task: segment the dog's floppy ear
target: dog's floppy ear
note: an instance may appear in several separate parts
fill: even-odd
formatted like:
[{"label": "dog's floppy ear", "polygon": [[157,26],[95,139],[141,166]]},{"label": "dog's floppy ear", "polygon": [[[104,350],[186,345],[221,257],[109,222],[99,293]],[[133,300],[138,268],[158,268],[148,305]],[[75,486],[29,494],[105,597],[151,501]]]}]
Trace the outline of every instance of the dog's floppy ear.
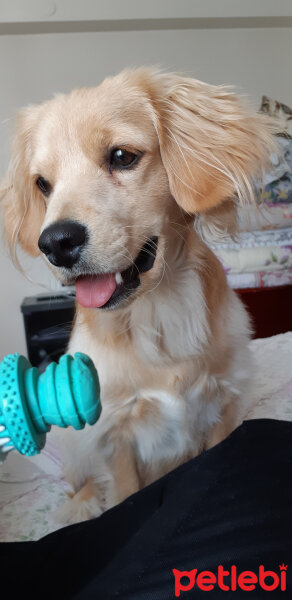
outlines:
[{"label": "dog's floppy ear", "polygon": [[193,79],[174,74],[156,73],[154,79],[156,86],[152,99],[155,115],[155,125],[159,139],[162,160],[168,176],[171,193],[181,207],[190,214],[211,209],[223,201],[237,195],[242,204],[253,198],[252,177],[262,176],[263,169],[269,162],[269,157],[276,145],[272,135],[272,124],[268,118],[246,107],[224,86],[212,86]]},{"label": "dog's floppy ear", "polygon": [[0,196],[3,228],[5,237],[9,245],[12,256],[17,263],[16,248],[18,242],[25,252],[33,256],[40,254],[37,243],[45,213],[45,205],[40,193],[30,175],[29,166],[31,154],[32,132],[38,113],[39,106],[24,109],[18,116],[16,127],[16,133],[13,141],[11,158],[9,168],[0,186]]}]

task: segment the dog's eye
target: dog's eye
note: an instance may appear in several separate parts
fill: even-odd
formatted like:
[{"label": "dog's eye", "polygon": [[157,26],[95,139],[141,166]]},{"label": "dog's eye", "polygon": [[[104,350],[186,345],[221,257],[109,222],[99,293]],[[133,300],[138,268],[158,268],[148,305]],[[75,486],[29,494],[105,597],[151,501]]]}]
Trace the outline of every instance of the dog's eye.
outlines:
[{"label": "dog's eye", "polygon": [[111,152],[110,159],[110,165],[111,169],[126,169],[132,167],[138,161],[139,155],[124,149],[116,148]]},{"label": "dog's eye", "polygon": [[48,196],[50,193],[52,189],[52,187],[50,183],[44,178],[40,176],[36,181],[36,184],[42,193],[46,196]]}]

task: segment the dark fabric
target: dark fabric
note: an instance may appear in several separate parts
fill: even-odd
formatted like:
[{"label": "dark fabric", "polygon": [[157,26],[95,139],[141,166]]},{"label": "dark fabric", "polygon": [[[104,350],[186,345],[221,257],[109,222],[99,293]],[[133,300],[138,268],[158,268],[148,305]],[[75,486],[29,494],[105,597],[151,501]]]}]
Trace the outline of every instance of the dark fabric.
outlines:
[{"label": "dark fabric", "polygon": [[[36,542],[0,544],[0,558],[2,590],[7,586],[10,598],[20,598],[27,594],[30,598],[71,599],[170,600],[175,598],[174,576],[172,570],[188,571],[194,569],[216,572],[220,564],[227,569],[236,564],[238,571],[250,570],[258,573],[260,565],[279,574],[279,564],[287,563],[287,592],[274,591],[274,598],[292,597],[292,549],[291,545],[292,523],[292,450],[292,423],[272,420],[247,421],[222,443],[180,467],[95,520],[62,529]],[[195,589],[179,593],[182,599],[205,597],[207,592]],[[256,598],[266,598],[268,592],[256,586],[255,591],[248,592]],[[227,593],[216,587],[208,594],[213,598]],[[237,598],[246,597],[246,593],[238,590],[232,594]]]}]

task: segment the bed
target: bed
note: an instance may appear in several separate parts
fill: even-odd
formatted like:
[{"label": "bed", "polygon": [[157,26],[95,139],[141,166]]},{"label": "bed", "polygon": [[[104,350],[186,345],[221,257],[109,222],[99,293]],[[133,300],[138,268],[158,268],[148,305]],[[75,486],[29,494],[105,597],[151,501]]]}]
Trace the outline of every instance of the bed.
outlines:
[{"label": "bed", "polygon": [[[57,445],[52,434],[48,434],[47,443],[41,455],[31,458],[27,458],[15,453],[10,453],[6,461],[0,467],[0,542],[36,540],[61,527],[54,519],[54,512],[66,499],[67,486],[62,477],[60,458]],[[269,418],[292,421],[292,331],[282,334],[267,338],[253,340],[250,345],[254,360],[256,375],[251,400],[251,407],[245,419]]]}]

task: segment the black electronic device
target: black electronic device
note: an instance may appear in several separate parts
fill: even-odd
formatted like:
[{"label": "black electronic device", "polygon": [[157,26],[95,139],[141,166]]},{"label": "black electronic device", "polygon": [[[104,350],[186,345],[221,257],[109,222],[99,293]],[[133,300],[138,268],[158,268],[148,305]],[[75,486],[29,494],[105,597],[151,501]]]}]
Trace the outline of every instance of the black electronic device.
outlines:
[{"label": "black electronic device", "polygon": [[23,315],[28,357],[32,365],[37,367],[42,371],[52,360],[57,361],[61,355],[66,352],[72,327],[75,310],[75,293],[67,292],[61,292],[57,294],[43,294],[32,297],[25,297],[21,305],[21,310]]}]

